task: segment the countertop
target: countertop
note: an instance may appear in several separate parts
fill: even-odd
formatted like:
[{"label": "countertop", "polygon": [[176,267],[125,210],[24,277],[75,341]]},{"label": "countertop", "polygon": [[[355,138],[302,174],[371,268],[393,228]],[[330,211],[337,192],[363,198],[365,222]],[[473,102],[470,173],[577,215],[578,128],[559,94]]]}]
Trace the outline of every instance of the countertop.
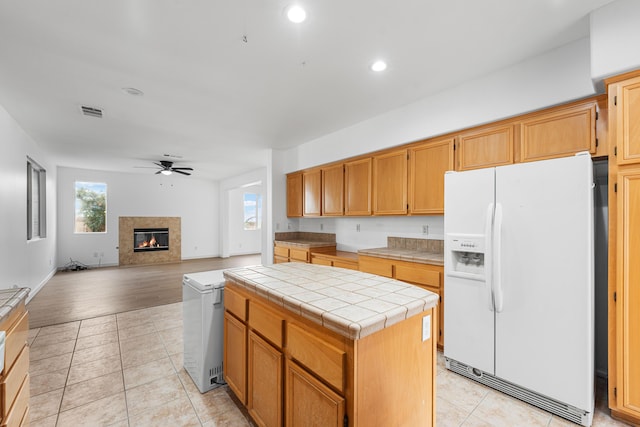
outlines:
[{"label": "countertop", "polygon": [[275,240],[276,245],[277,243],[291,246],[303,248],[324,247],[336,247],[336,242],[328,242],[309,240],[297,239],[293,240]]},{"label": "countertop", "polygon": [[347,338],[356,340],[393,325],[433,307],[438,303],[438,295],[416,286],[392,279],[352,270],[304,263],[284,263],[265,266],[261,265],[227,270],[223,271],[225,278],[233,283],[261,296],[291,312],[298,314]]},{"label": "countertop", "polygon": [[27,297],[30,291],[30,288],[12,288],[10,289],[6,289],[0,290],[0,323],[4,321],[8,316],[11,312],[14,309]]},{"label": "countertop", "polygon": [[443,266],[444,264],[444,254],[441,252],[431,252],[419,250],[405,249],[383,247],[381,248],[362,249],[358,251],[358,255],[363,255],[411,262]]},{"label": "countertop", "polygon": [[276,243],[308,249],[315,247],[336,247],[336,235],[333,233],[326,233],[306,232],[296,231],[294,232],[276,232],[274,236],[274,242]]}]

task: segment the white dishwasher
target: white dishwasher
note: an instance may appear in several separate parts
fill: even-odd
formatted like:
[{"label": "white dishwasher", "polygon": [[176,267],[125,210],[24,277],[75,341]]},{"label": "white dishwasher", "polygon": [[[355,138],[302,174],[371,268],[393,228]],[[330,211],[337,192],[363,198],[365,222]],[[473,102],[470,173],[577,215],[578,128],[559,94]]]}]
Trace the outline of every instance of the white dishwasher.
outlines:
[{"label": "white dishwasher", "polygon": [[183,365],[202,394],[203,393],[224,384],[223,369],[223,343],[224,291],[225,282],[222,269],[210,271],[184,274],[183,279],[183,330],[184,352]]}]

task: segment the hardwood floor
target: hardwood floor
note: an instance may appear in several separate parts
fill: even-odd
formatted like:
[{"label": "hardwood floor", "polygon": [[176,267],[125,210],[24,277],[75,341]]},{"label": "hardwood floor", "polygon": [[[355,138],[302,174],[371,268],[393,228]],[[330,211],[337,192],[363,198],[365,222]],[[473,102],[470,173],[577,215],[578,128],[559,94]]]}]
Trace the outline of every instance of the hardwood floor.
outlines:
[{"label": "hardwood floor", "polygon": [[260,254],[221,258],[211,258],[188,260],[177,263],[161,264],[141,266],[107,267],[78,271],[58,272],[27,305],[30,319],[30,328],[35,328],[156,306],[174,303],[182,301],[182,275],[187,273],[261,264]]}]

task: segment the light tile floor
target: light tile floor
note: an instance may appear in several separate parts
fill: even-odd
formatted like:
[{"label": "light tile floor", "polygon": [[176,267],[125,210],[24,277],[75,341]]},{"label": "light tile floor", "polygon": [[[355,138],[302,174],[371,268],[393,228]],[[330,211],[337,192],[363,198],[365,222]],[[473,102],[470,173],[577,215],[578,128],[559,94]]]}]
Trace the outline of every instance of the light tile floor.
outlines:
[{"label": "light tile floor", "polygon": [[[210,427],[231,426],[246,427],[253,426],[244,410],[239,407],[226,386],[201,394],[182,367],[182,303],[162,306],[30,330],[31,427],[112,426],[201,426]],[[443,357],[439,352],[437,384],[437,427],[459,426],[576,426],[569,422],[445,370]],[[597,427],[625,425],[609,418],[605,400],[599,399],[593,426]]]}]

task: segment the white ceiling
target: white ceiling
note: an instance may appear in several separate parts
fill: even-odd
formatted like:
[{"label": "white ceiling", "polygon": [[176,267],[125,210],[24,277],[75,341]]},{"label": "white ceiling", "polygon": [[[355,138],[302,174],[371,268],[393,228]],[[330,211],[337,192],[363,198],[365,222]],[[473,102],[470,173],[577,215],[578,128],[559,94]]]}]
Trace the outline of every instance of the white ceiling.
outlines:
[{"label": "white ceiling", "polygon": [[[266,149],[295,146],[588,35],[588,13],[612,0],[300,0],[309,17],[302,25],[288,22],[283,11],[296,0],[1,0],[0,5],[0,104],[13,116],[24,130],[63,166],[146,173],[155,171],[137,168],[165,158],[163,154],[180,155],[175,166],[192,166],[196,177],[218,179],[236,175],[266,165]],[[102,120],[81,115],[81,104],[104,109]],[[379,75],[367,68],[377,58],[384,58],[390,67]],[[145,92],[143,97],[128,96],[120,89],[131,86]]]}]

